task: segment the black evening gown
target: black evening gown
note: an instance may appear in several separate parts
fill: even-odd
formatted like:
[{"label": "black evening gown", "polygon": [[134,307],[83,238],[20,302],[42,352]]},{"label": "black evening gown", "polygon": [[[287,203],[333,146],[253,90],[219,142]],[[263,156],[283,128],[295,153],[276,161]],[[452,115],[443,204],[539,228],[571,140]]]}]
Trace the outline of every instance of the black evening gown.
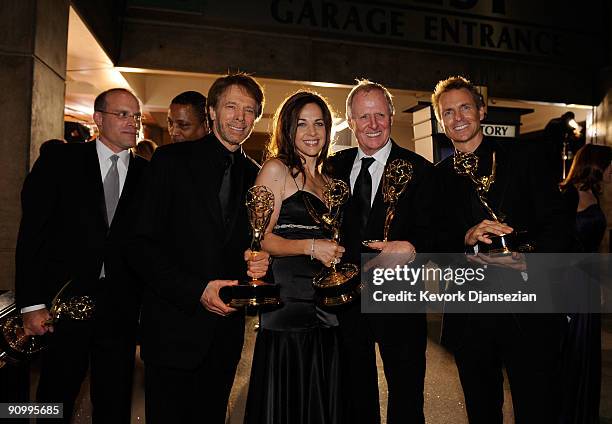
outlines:
[{"label": "black evening gown", "polygon": [[[260,313],[260,325],[254,352],[245,417],[245,424],[312,424],[340,423],[339,362],[339,346],[336,316],[315,307],[312,279],[322,268],[321,263],[304,255],[287,257],[274,257],[271,266],[274,282],[279,285],[283,305],[279,308]],[[274,233],[288,239],[328,238],[311,217],[304,204],[304,196],[316,208],[323,208],[322,201],[309,192],[300,190],[283,201]]]},{"label": "black evening gown", "polygon": [[[568,315],[570,319],[564,349],[563,384],[564,396],[561,406],[563,411],[560,423],[565,424],[592,424],[599,423],[599,413],[601,382],[601,318],[599,313],[573,313]],[[606,218],[598,203],[576,213],[576,237],[582,252],[587,253],[597,253],[606,228]],[[599,286],[595,285],[593,289],[593,296],[599,297]],[[577,196],[575,196],[576,202],[573,206],[575,212],[577,205]],[[569,192],[566,197],[574,194]]]}]

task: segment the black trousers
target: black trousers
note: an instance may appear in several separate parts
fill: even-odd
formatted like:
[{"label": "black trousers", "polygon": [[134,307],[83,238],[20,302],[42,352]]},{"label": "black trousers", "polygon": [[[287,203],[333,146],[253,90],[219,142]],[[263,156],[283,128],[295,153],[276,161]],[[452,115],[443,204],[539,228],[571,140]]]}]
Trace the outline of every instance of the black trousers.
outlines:
[{"label": "black trousers", "polygon": [[[516,424],[543,424],[555,422],[556,399],[559,392],[557,385],[560,360],[559,338],[553,337],[558,332],[552,319],[550,328],[546,325],[541,326],[542,335],[522,328],[518,316],[507,314],[497,315],[472,315],[469,319],[462,344],[454,353],[465,398],[467,412],[470,424],[503,424],[503,367],[505,366],[511,390],[515,420]],[[529,319],[537,326],[538,316],[533,314]],[[541,320],[547,320],[551,317],[541,316]]]},{"label": "black trousers", "polygon": [[110,423],[130,423],[132,387],[135,352],[135,327],[128,329],[124,326],[117,326],[99,321],[90,322],[64,320],[55,326],[55,331],[49,339],[51,344],[42,354],[41,374],[37,392],[37,402],[59,402],[64,404],[63,420],[56,420],[45,419],[44,422],[59,422],[70,423],[76,398],[89,367],[90,369],[90,394],[93,407],[92,420],[93,424]]},{"label": "black trousers", "polygon": [[[195,369],[182,369],[145,361],[145,411],[147,424],[165,424],[169,423],[186,424],[207,423],[205,424],[225,423],[227,405],[238,363],[240,359],[242,342],[238,343],[234,340],[224,340],[223,334],[219,334],[217,340],[213,341],[200,366]],[[180,365],[180,358],[175,361]]]},{"label": "black trousers", "polygon": [[344,413],[348,415],[346,422],[370,424],[380,423],[380,413],[375,344],[378,343],[388,387],[387,424],[412,423],[424,423],[423,404],[424,400],[423,395],[425,372],[425,355],[427,336],[425,314],[379,314],[361,314],[359,304],[355,304],[338,314],[342,348],[343,374],[343,386],[347,392],[345,397],[346,403]]}]

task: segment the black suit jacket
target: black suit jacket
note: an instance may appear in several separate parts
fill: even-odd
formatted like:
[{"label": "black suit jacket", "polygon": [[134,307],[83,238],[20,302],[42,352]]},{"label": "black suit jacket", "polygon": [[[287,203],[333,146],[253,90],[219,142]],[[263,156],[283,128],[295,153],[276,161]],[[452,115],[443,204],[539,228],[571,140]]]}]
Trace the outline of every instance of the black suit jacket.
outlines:
[{"label": "black suit jacket", "polygon": [[[88,294],[96,297],[96,317],[106,316],[123,323],[127,316],[132,323],[136,322],[138,310],[139,284],[134,275],[128,270],[120,253],[120,246],[133,223],[133,218],[130,214],[143,172],[147,164],[145,160],[132,154],[128,166],[128,172],[112,224],[109,229],[107,221],[103,185],[95,142],[52,145],[39,158],[26,178],[22,190],[22,216],[16,251],[16,300],[18,308],[39,304],[50,305],[52,299],[67,280],[73,280],[67,295]],[[105,266],[106,281],[98,282],[103,262]]]},{"label": "black suit jacket", "polygon": [[[557,186],[557,182],[540,146],[516,141],[500,142],[485,138],[475,153],[479,156],[482,173],[490,174],[492,154],[495,150],[497,167],[496,179],[487,195],[488,203],[501,219],[518,231],[527,231],[538,252],[565,252],[571,244],[570,230],[566,227],[568,215]],[[444,220],[443,229],[438,236],[438,248],[446,252],[462,252],[466,249],[463,244],[464,236],[468,229],[485,219],[491,219],[478,202],[474,188],[469,178],[457,175],[453,168],[453,157],[451,156],[436,165],[436,170],[439,180],[438,210]]]},{"label": "black suit jacket", "polygon": [[[557,186],[557,182],[543,151],[538,145],[516,141],[499,142],[485,138],[475,152],[480,160],[479,175],[489,174],[491,170],[492,152],[496,153],[497,172],[496,179],[487,196],[489,205],[507,223],[517,231],[526,231],[537,252],[547,253],[566,252],[571,248],[572,240],[568,215]],[[436,248],[437,252],[454,253],[465,253],[464,236],[469,229],[484,219],[491,219],[478,201],[475,190],[469,178],[457,175],[453,168],[453,157],[451,156],[436,165],[438,201],[436,206],[439,229],[436,235]],[[560,327],[555,316],[516,315],[516,322],[523,332],[532,333],[534,337],[544,334],[554,336]],[[470,320],[469,314],[444,314],[442,342],[450,348],[459,348],[466,326]],[[496,275],[500,284],[523,284],[523,278],[518,271],[491,269]]]},{"label": "black suit jacket", "polygon": [[194,368],[201,364],[208,349],[215,339],[234,340],[236,349],[241,349],[244,316],[239,312],[227,317],[221,317],[206,310],[200,302],[200,298],[208,282],[217,279],[229,280],[246,278],[246,266],[242,255],[249,246],[251,234],[244,202],[246,190],[252,186],[258,171],[258,164],[242,154],[234,167],[236,205],[228,223],[222,221],[218,196],[224,165],[220,151],[223,147],[212,133],[200,140],[163,146],[156,151],[152,160],[147,185],[142,201],[138,225],[128,251],[131,263],[145,281],[142,315],[143,336],[142,347],[143,358],[150,363],[188,369]]},{"label": "black suit jacket", "polygon": [[[433,190],[434,184],[432,164],[419,155],[398,146],[395,142],[391,141],[392,145],[387,164],[398,158],[405,159],[413,165],[413,177],[399,199],[392,224],[389,233],[389,240],[405,240],[411,242],[418,252],[430,252],[433,245],[433,239],[431,235],[431,207],[433,200]],[[370,213],[364,235],[353,229],[359,228],[359,218],[355,211],[355,203],[352,195],[343,209],[343,218],[341,234],[341,243],[346,249],[343,261],[359,264],[361,259],[361,253],[372,253],[372,251],[362,246],[362,240],[383,240],[384,226],[387,207],[383,200],[381,178]],[[350,174],[358,149],[353,148],[339,151],[329,159],[333,175],[345,181],[350,187]]]}]

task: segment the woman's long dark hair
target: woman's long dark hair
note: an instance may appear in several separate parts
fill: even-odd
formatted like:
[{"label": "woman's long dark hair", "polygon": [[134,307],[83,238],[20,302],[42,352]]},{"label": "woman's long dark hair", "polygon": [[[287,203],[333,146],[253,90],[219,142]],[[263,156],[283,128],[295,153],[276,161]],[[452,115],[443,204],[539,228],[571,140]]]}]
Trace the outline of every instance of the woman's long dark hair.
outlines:
[{"label": "woman's long dark hair", "polygon": [[325,99],[317,93],[301,89],[286,99],[276,111],[273,121],[273,129],[271,137],[266,149],[266,159],[273,158],[277,158],[283,162],[291,171],[294,178],[301,173],[305,175],[303,160],[295,146],[295,138],[300,113],[307,104],[315,104],[321,108],[326,133],[324,145],[316,160],[316,166],[321,168],[322,174],[328,174],[325,164],[325,160],[328,156],[331,142],[332,116],[329,105]]},{"label": "woman's long dark hair", "polygon": [[601,145],[587,144],[578,150],[574,159],[567,177],[560,185],[563,191],[569,186],[574,185],[579,191],[586,191],[590,190],[596,195],[601,194],[601,185],[605,171],[612,161],[612,150],[609,146]]}]

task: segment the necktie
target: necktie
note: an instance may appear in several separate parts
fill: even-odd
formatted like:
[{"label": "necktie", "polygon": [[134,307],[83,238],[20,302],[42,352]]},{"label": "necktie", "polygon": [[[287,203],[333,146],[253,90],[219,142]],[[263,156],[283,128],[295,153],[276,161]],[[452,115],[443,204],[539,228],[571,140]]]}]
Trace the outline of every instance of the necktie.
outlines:
[{"label": "necktie", "polygon": [[120,195],[120,185],[117,164],[119,157],[118,155],[112,155],[110,159],[112,163],[110,168],[104,179],[103,183],[108,225],[110,226],[114,216]]},{"label": "necktie", "polygon": [[226,224],[229,216],[229,210],[232,188],[232,171],[234,163],[234,155],[231,153],[225,156],[225,169],[221,183],[219,193],[219,198],[223,220]]},{"label": "necktie", "polygon": [[354,185],[353,196],[355,200],[360,219],[360,230],[362,234],[364,231],[368,220],[371,207],[372,183],[372,179],[369,170],[369,168],[375,160],[373,157],[365,157],[361,159],[361,168]]}]

